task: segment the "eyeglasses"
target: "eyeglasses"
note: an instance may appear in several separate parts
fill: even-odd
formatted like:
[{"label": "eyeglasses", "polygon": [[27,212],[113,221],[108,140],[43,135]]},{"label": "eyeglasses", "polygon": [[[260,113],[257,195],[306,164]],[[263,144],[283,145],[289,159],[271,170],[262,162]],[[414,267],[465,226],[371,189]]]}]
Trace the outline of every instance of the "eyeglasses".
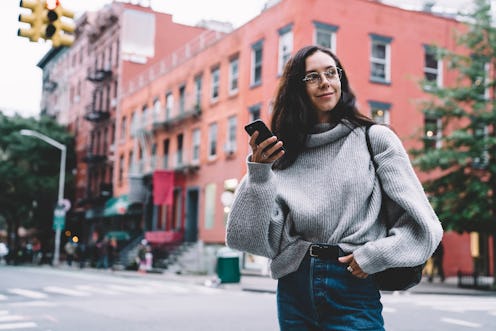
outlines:
[{"label": "eyeglasses", "polygon": [[342,75],[342,68],[332,67],[327,70],[321,73],[315,72],[308,73],[302,80],[304,82],[309,85],[313,85],[322,83],[322,75],[323,73],[326,79],[326,80],[331,81],[337,79],[341,79]]}]

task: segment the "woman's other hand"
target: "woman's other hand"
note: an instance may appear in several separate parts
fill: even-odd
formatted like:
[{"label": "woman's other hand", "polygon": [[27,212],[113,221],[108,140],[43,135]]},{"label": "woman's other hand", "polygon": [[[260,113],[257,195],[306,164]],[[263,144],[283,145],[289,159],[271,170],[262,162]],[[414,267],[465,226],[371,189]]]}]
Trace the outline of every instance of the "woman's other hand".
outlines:
[{"label": "woman's other hand", "polygon": [[356,277],[359,278],[363,279],[368,277],[368,274],[362,271],[362,270],[354,258],[354,257],[355,256],[352,254],[344,256],[338,258],[339,262],[343,263],[348,265],[347,270]]}]

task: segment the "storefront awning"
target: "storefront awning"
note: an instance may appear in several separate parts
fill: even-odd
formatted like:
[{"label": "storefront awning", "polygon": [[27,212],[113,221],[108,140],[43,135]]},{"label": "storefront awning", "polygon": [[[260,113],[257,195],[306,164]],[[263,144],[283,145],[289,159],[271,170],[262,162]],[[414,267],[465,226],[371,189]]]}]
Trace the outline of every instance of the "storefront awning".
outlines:
[{"label": "storefront awning", "polygon": [[126,214],[129,206],[128,197],[127,195],[120,195],[122,196],[116,197],[110,198],[110,199],[106,201],[104,208],[103,215],[103,217],[117,216]]}]

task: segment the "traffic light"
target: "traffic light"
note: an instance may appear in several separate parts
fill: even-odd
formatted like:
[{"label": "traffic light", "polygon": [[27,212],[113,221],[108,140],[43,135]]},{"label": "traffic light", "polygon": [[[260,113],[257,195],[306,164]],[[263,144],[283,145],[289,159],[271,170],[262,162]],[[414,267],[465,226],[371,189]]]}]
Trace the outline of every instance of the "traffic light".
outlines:
[{"label": "traffic light", "polygon": [[46,25],[44,26],[43,37],[52,41],[52,47],[71,46],[74,41],[74,37],[72,34],[75,30],[75,25],[72,19],[75,14],[71,11],[62,7],[59,0],[46,0],[45,6],[46,10],[44,13],[44,22]]},{"label": "traffic light", "polygon": [[25,8],[30,10],[32,12],[29,14],[20,14],[18,19],[20,23],[21,22],[30,24],[30,28],[19,28],[17,34],[19,36],[29,38],[33,42],[37,42],[42,35],[43,13],[44,8],[43,7],[44,0],[20,0],[20,7]]}]

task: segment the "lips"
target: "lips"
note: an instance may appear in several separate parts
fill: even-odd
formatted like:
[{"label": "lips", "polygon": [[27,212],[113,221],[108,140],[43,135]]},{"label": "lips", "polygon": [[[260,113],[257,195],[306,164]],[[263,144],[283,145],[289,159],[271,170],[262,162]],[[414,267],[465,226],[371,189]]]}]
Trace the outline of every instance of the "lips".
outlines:
[{"label": "lips", "polygon": [[322,94],[316,96],[319,98],[321,98],[330,97],[336,93],[332,92],[327,92],[329,93],[326,93]]}]

